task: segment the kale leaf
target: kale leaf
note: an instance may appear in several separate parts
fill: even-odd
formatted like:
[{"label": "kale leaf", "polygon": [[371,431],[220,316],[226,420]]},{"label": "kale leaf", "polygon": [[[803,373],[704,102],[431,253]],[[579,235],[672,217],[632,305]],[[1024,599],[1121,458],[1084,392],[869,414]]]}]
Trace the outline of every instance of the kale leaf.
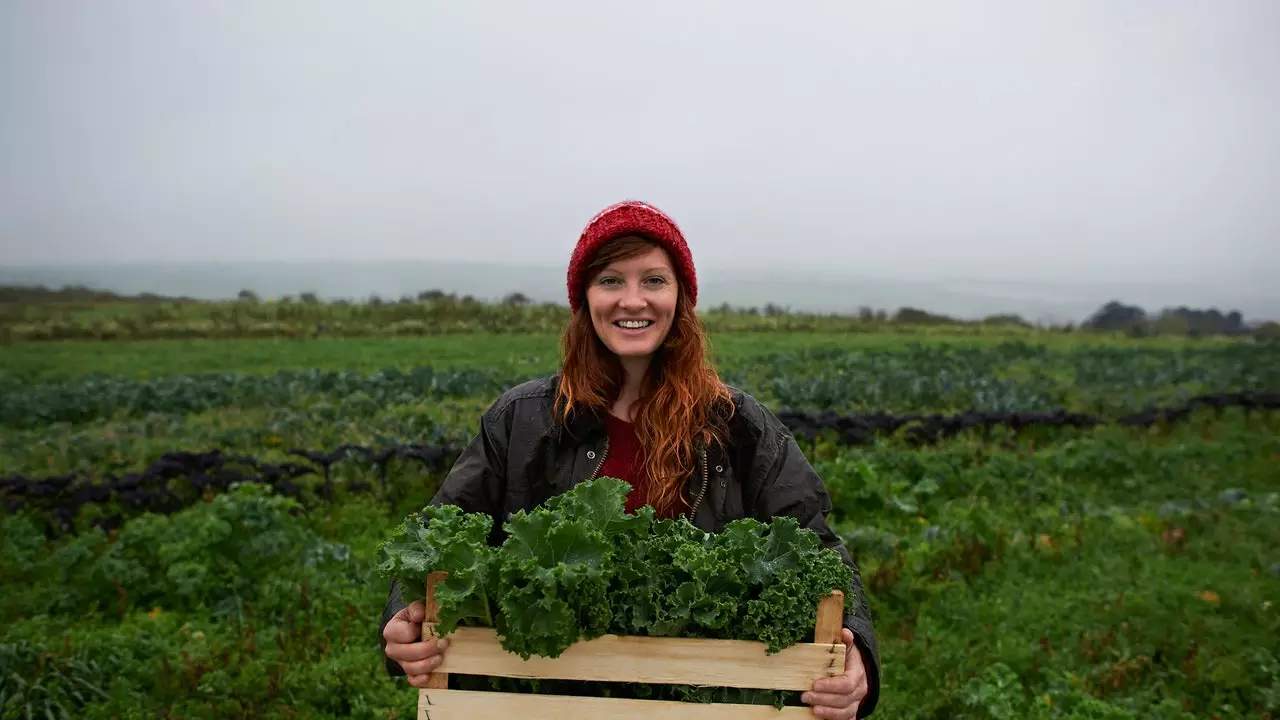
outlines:
[{"label": "kale leaf", "polygon": [[[834,589],[848,591],[853,574],[837,552],[824,546],[817,535],[790,516],[776,516],[766,523],[751,518],[731,522],[719,533],[706,533],[684,518],[656,520],[651,506],[627,514],[624,503],[631,486],[616,478],[601,478],[582,483],[532,510],[514,513],[503,526],[508,536],[499,548],[485,545],[493,519],[486,515],[465,513],[453,506],[429,507],[405,520],[380,547],[379,573],[400,580],[407,600],[422,599],[426,575],[436,570],[449,573],[436,587],[440,633],[446,634],[462,623],[496,627],[501,647],[526,659],[535,655],[558,658],[572,643],[606,634],[724,638],[761,641],[769,654],[812,638],[818,602]],[[503,680],[502,684],[536,692],[573,691],[699,701],[744,701],[778,705],[795,700],[791,693],[638,684],[568,683]]]},{"label": "kale leaf", "polygon": [[485,541],[492,526],[492,518],[482,513],[464,513],[456,506],[429,506],[406,518],[378,548],[379,560],[378,571],[384,577],[400,581],[404,601],[424,600],[426,578],[431,572],[444,571],[448,576],[434,587],[438,609],[437,633],[448,634],[466,619],[483,626],[493,626],[492,597],[492,569],[498,552]]}]

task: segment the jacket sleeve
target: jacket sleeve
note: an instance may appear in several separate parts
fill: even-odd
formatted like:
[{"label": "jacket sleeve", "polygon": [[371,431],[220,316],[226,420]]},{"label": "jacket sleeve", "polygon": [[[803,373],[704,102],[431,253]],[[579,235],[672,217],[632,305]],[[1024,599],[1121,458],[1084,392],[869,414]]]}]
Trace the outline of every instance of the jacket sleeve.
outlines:
[{"label": "jacket sleeve", "polygon": [[855,600],[853,613],[844,615],[844,626],[851,630],[867,672],[868,692],[859,707],[857,718],[869,717],[877,705],[880,693],[881,669],[878,642],[861,579],[860,571],[842,540],[828,525],[826,517],[832,508],[832,502],[823,482],[801,450],[790,431],[774,429],[764,435],[751,471],[751,480],[758,493],[753,504],[757,517],[770,518],[779,515],[795,516],[801,525],[816,532],[825,546],[837,550],[843,560],[853,571],[850,591]]},{"label": "jacket sleeve", "polygon": [[[498,414],[496,404],[482,416],[479,430],[456,460],[430,504],[434,506],[443,505],[455,505],[467,512],[486,512],[494,518],[494,534],[500,530],[503,519],[501,513],[506,485],[506,430],[500,426],[505,415]],[[379,645],[388,675],[393,677],[404,676],[405,672],[398,662],[387,657],[385,653],[386,643],[383,633],[389,620],[409,603],[403,601],[400,584],[394,580],[390,584],[388,596],[378,629]]]}]

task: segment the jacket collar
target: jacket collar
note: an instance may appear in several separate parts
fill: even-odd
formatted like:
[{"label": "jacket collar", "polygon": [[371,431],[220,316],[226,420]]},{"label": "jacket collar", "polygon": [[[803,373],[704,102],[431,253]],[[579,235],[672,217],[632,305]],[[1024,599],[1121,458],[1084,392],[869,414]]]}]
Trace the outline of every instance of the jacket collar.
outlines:
[{"label": "jacket collar", "polygon": [[[578,444],[582,444],[596,440],[607,434],[604,411],[579,405],[575,407],[567,422],[562,422],[557,412],[552,422],[552,434],[557,441],[563,441],[566,437]],[[557,387],[562,373],[556,373],[553,377],[552,388]],[[697,442],[699,449],[703,449],[702,442]]]},{"label": "jacket collar", "polygon": [[605,419],[600,411],[593,408],[579,406],[574,408],[567,422],[562,422],[557,415],[555,422],[555,433],[560,438],[567,437],[578,443],[583,443],[597,437],[606,432]]}]

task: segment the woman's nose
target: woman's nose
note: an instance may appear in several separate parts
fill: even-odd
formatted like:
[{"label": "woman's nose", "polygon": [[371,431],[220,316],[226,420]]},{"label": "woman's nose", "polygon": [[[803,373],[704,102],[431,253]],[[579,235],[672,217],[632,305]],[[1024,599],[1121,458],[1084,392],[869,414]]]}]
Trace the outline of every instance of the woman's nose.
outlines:
[{"label": "woman's nose", "polygon": [[628,285],[620,302],[621,306],[627,308],[643,308],[646,304],[640,289],[637,287]]},{"label": "woman's nose", "polygon": [[620,302],[620,306],[626,309],[632,309],[636,310],[644,308],[646,304],[643,298],[637,294],[627,293]]}]

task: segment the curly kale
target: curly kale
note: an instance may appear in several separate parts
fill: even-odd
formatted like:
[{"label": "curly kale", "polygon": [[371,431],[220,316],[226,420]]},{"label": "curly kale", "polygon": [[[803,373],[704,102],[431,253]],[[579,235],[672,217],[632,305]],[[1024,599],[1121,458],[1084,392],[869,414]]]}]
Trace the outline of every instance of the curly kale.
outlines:
[{"label": "curly kale", "polygon": [[[519,511],[506,521],[507,538],[498,549],[485,545],[493,520],[487,515],[462,513],[456,506],[430,507],[406,519],[380,547],[379,572],[404,584],[406,600],[421,598],[426,576],[435,570],[449,573],[447,579],[435,587],[440,611],[439,631],[446,634],[463,622],[495,627],[503,648],[526,659],[534,655],[557,657],[576,641],[606,634],[722,638],[761,641],[771,654],[812,637],[818,601],[835,589],[848,589],[853,575],[838,553],[822,544],[818,536],[787,515],[765,523],[752,519],[735,520],[718,533],[703,532],[685,518],[656,520],[651,506],[631,515],[624,510],[630,485],[618,479],[602,478],[585,482],[530,511]],[[629,692],[693,700],[730,697],[716,690],[674,687],[659,689],[632,683]],[[767,691],[733,695],[779,705],[785,695]],[[590,689],[596,683],[570,686]]]},{"label": "curly kale", "polygon": [[762,641],[770,654],[811,637],[818,602],[834,589],[849,587],[851,571],[837,553],[823,546],[815,533],[801,528],[794,517],[782,516],[767,524],[751,519],[734,520],[719,534],[704,533],[685,519],[655,521],[650,536],[626,539],[612,591],[615,605],[613,631],[622,634],[726,638]]},{"label": "curly kale", "polygon": [[442,571],[447,573],[445,580],[435,585],[435,597],[438,607],[437,631],[443,635],[451,632],[466,619],[477,625],[493,626],[492,569],[498,549],[487,546],[486,539],[492,526],[492,518],[484,514],[464,513],[456,506],[428,506],[419,514],[415,513],[406,518],[378,548],[378,572],[384,577],[398,580],[402,588],[402,596],[405,601],[424,600],[426,579],[431,572]]},{"label": "curly kale", "polygon": [[630,487],[626,483],[594,481],[580,485],[572,491],[552,498],[542,507],[513,515],[505,525],[509,534],[499,553],[499,612],[496,625],[503,648],[527,659],[533,654],[556,658],[578,639],[593,639],[609,631],[615,613],[609,588],[616,570],[616,539],[643,535],[648,530],[649,516],[625,514],[625,499]]}]

